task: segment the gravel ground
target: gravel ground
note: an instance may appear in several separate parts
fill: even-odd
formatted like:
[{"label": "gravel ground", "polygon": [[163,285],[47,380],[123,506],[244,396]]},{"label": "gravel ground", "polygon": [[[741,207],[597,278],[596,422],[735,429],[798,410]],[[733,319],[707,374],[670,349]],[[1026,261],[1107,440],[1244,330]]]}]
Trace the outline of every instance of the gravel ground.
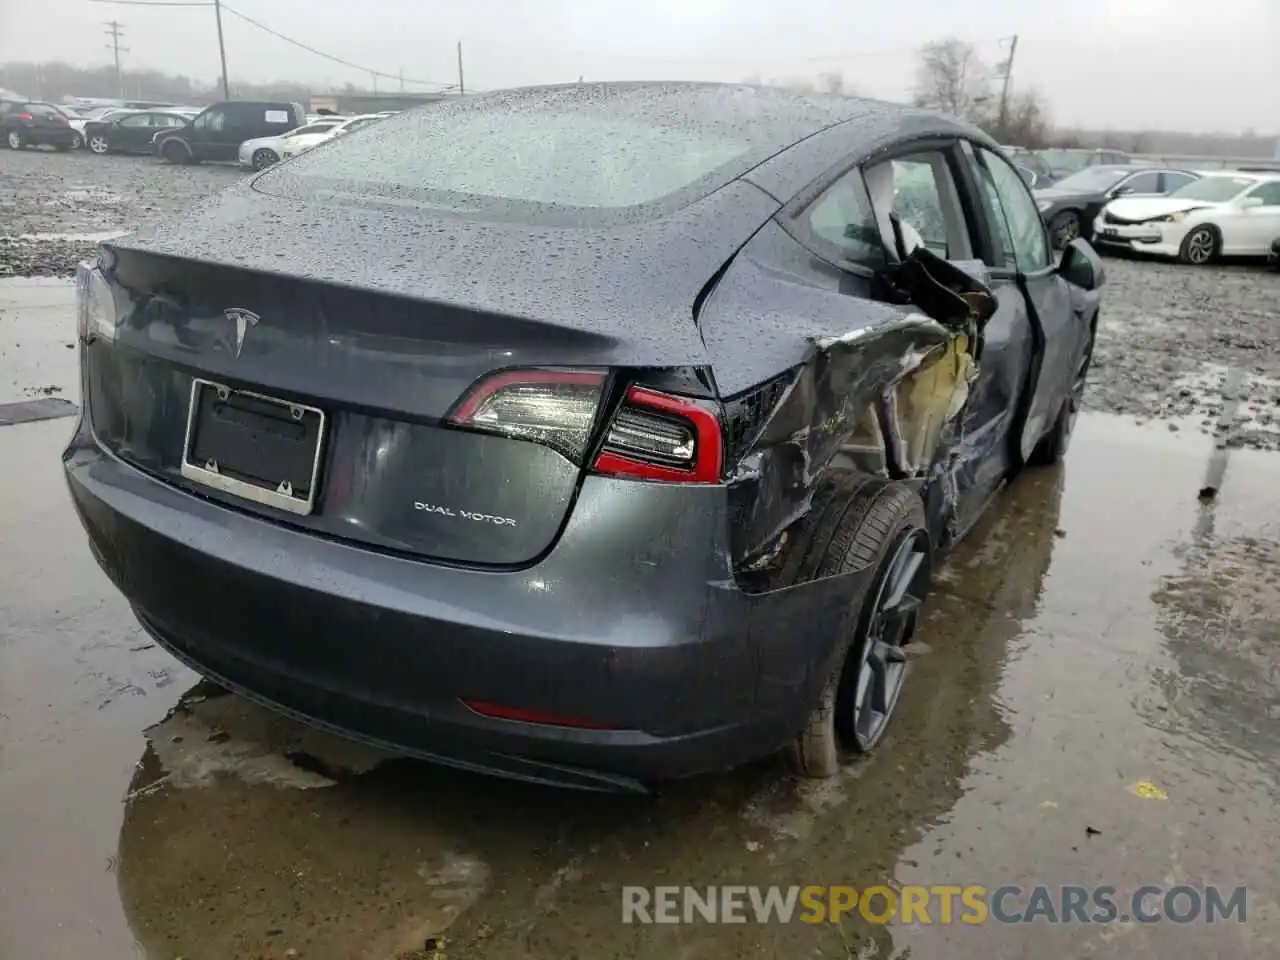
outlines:
[{"label": "gravel ground", "polygon": [[[1216,435],[1222,445],[1280,449],[1280,274],[1252,264],[1192,268],[1176,264],[1112,257],[1087,405],[1090,409],[1168,420],[1171,430],[1192,430]],[[64,154],[43,151],[0,151],[0,276],[67,276],[104,236],[133,229],[177,211],[245,175],[239,168],[220,166],[174,167],[143,157],[97,157],[84,152]]]}]

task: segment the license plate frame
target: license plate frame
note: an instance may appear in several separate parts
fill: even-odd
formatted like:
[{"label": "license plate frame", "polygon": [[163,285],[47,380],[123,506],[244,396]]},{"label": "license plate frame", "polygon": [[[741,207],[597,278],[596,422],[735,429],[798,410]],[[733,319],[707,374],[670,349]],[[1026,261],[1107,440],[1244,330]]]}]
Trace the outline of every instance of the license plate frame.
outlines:
[{"label": "license plate frame", "polygon": [[[189,401],[187,422],[182,451],[181,474],[186,479],[233,496],[300,516],[307,516],[314,512],[324,443],[327,435],[328,422],[324,411],[317,407],[247,390],[239,390],[211,380],[193,377]],[[198,462],[192,459],[193,444],[197,436],[197,425],[201,407],[201,393],[203,389],[215,390],[219,400],[229,400],[233,395],[289,411],[291,420],[302,421],[310,414],[318,419],[311,460],[306,497],[295,495],[287,481],[283,481],[275,488],[222,472],[215,461]]]}]

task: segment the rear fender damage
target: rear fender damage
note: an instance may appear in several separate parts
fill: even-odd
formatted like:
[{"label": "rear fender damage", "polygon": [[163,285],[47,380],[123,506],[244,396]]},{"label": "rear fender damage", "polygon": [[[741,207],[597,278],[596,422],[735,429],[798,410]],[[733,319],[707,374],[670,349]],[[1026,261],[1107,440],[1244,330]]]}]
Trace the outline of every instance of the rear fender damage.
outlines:
[{"label": "rear fender damage", "polygon": [[971,386],[978,374],[984,324],[996,310],[980,266],[973,275],[921,248],[896,270],[881,293],[885,303],[866,303],[872,322],[839,335],[808,335],[803,360],[774,386],[771,409],[758,418],[759,428],[737,459],[730,485],[733,520],[733,565],[741,585],[750,590],[771,590],[791,585],[787,558],[808,543],[815,531],[806,528],[815,503],[825,494],[873,478],[904,481],[922,490],[928,485],[939,484],[942,520],[952,518],[957,495],[952,468],[963,446],[963,415]]}]

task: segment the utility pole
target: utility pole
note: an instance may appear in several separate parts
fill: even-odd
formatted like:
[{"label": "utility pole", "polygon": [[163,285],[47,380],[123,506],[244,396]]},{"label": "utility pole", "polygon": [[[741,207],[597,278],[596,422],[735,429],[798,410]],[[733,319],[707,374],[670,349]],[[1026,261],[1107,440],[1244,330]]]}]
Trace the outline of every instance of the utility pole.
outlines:
[{"label": "utility pole", "polygon": [[464,74],[463,63],[462,44],[459,40],[457,43],[457,59],[458,81],[458,89],[460,97],[465,95]]},{"label": "utility pole", "polygon": [[1003,79],[999,110],[1000,137],[1007,136],[1008,103],[1011,84],[1012,70],[1018,42],[1018,35],[1013,35],[1010,42],[1009,57],[1003,62]]},{"label": "utility pole", "polygon": [[[105,23],[106,29],[105,33],[111,39],[107,47],[113,51],[114,62],[117,82],[117,91],[120,98],[124,99],[126,95],[120,56],[122,49],[120,45],[120,40],[124,31],[120,23],[114,20]],[[122,52],[128,52],[127,48]]]},{"label": "utility pole", "polygon": [[222,86],[225,100],[230,100],[229,85],[227,70],[224,38],[221,11],[221,0],[212,0],[215,12],[221,69]]}]

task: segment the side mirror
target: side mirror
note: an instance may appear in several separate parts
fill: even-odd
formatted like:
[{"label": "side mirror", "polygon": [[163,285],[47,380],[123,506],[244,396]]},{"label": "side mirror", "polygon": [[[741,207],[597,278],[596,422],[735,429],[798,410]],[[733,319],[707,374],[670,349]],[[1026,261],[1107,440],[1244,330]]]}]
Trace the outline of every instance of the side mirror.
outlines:
[{"label": "side mirror", "polygon": [[1115,197],[1121,197],[1134,193],[1134,187],[1125,185],[1127,186],[1121,186],[1115,189],[1112,195]]},{"label": "side mirror", "polygon": [[1064,248],[1058,269],[1059,273],[1068,283],[1087,291],[1098,290],[1105,283],[1105,268],[1101,259],[1089,243],[1081,238],[1075,238]]},{"label": "side mirror", "polygon": [[1023,166],[1015,166],[1016,170],[1026,185],[1030,188],[1035,188],[1039,179],[1037,174],[1028,168]]},{"label": "side mirror", "polygon": [[1238,202],[1241,209],[1248,209],[1263,206],[1265,202],[1263,198],[1259,197],[1245,197]]}]

